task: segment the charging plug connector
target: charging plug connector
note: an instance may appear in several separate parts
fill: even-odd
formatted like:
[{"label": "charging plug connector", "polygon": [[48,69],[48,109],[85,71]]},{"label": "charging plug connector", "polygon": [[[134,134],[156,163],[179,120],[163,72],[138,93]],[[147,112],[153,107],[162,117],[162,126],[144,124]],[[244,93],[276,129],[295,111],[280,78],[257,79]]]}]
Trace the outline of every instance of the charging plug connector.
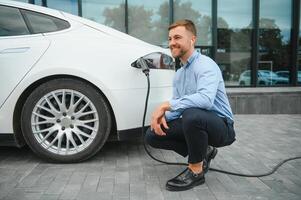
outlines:
[{"label": "charging plug connector", "polygon": [[147,76],[149,75],[149,71],[150,71],[147,63],[145,59],[141,58],[140,57],[137,61],[137,65],[141,68],[143,73]]}]

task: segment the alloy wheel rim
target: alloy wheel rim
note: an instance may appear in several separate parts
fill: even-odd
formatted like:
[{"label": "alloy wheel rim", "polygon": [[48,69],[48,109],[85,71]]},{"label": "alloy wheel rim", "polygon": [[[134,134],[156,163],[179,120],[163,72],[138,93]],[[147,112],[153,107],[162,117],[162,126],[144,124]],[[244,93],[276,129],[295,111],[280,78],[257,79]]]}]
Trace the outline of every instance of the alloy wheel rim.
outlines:
[{"label": "alloy wheel rim", "polygon": [[64,155],[70,155],[75,154],[84,150],[92,143],[96,136],[99,126],[99,117],[96,108],[89,98],[83,94],[77,91],[69,89],[59,89],[48,93],[41,98],[36,104],[31,115],[31,126],[34,137],[43,148],[55,154]]}]

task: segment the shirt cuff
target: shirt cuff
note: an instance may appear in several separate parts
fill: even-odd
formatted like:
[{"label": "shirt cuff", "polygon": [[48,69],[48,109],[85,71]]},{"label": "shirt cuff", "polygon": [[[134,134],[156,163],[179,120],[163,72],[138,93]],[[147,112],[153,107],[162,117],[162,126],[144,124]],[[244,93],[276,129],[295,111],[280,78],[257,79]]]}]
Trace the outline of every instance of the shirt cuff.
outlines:
[{"label": "shirt cuff", "polygon": [[171,121],[180,117],[180,113],[176,112],[174,112],[166,111],[165,114],[165,118],[167,122]]},{"label": "shirt cuff", "polygon": [[169,101],[170,105],[170,111],[172,111],[173,112],[178,110],[178,105],[180,101],[180,99],[172,99]]}]

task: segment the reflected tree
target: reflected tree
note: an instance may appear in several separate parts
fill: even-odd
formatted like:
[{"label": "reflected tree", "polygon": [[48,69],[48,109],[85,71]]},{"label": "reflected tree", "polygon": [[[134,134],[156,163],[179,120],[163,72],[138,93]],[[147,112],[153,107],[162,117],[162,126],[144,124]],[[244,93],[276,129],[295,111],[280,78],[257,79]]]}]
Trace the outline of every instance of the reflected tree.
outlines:
[{"label": "reflected tree", "polygon": [[[128,18],[129,24],[128,31],[129,29],[129,34],[135,37],[143,40],[147,42],[154,43],[155,39],[154,34],[156,31],[156,27],[154,27],[154,23],[152,22],[152,18],[154,14],[153,10],[149,9],[147,9],[142,5],[129,5],[128,8]],[[124,31],[125,24],[124,23],[124,4],[120,4],[120,6],[115,8],[106,8],[103,13],[103,15],[105,18],[105,25],[107,25],[118,30],[122,30]]]},{"label": "reflected tree", "polygon": [[129,6],[128,9],[128,13],[129,13],[128,17],[129,25],[129,34],[135,37],[151,43],[153,42],[152,35],[152,34],[154,30],[152,21],[153,11],[151,10],[147,10],[142,6]]},{"label": "reflected tree", "polygon": [[188,19],[192,20],[195,24],[197,31],[198,39],[197,44],[200,45],[204,46],[211,45],[211,27],[212,21],[211,16],[200,14],[202,13],[197,10],[193,9],[192,4],[191,2],[183,2],[182,4],[180,0],[176,0],[174,3],[174,9],[176,13],[176,19],[174,20],[181,19]]},{"label": "reflected tree", "polygon": [[250,67],[250,63],[251,55],[250,51],[251,49],[251,38],[252,30],[249,28],[230,28],[226,20],[220,17],[218,19],[218,33],[217,37],[218,41],[218,47],[217,58],[218,62],[224,66],[223,71],[223,76],[226,81],[237,82],[241,73]]},{"label": "reflected tree", "polygon": [[[157,11],[150,9],[145,8],[144,5],[128,5],[129,20],[129,34],[133,36],[141,39],[148,42],[159,45],[167,46],[168,31],[167,30],[169,23],[169,5],[168,1],[164,1],[159,7]],[[189,15],[189,19],[193,20],[196,25],[198,33],[198,45],[211,45],[211,16],[203,15],[198,11],[192,8],[192,2],[183,2],[182,4],[180,0],[176,0],[174,3],[174,8],[177,12],[177,19],[185,19]],[[120,4],[117,8],[106,8],[102,14],[105,18],[104,24],[119,30],[124,31],[124,10],[124,4]]]},{"label": "reflected tree", "polygon": [[282,68],[286,66],[287,67],[288,67],[289,55],[290,44],[283,40],[282,32],[275,22],[275,20],[273,19],[262,18],[260,21],[259,38],[259,48],[260,60],[267,61],[272,61],[273,63],[273,71],[283,70]]},{"label": "reflected tree", "polygon": [[111,8],[107,8],[103,11],[102,15],[105,17],[104,24],[120,31],[125,31],[125,25],[124,20],[120,20],[123,19],[124,19],[125,14],[125,4],[123,3],[118,6],[119,7]]},{"label": "reflected tree", "polygon": [[169,24],[169,11],[168,13],[169,7],[169,3],[167,2],[163,2],[159,7],[157,14],[159,16],[158,20],[155,20],[153,24],[154,25],[153,40],[154,44],[157,44],[162,45],[166,47],[168,46],[168,32],[167,28]]}]

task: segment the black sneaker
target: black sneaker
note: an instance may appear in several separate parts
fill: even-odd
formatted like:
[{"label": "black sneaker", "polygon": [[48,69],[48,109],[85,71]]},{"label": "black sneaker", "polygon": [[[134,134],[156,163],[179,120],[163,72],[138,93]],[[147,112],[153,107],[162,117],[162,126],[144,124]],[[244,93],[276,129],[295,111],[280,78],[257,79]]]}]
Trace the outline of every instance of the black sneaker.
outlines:
[{"label": "black sneaker", "polygon": [[174,178],[167,181],[166,185],[166,189],[170,191],[182,191],[190,189],[194,187],[202,184],[206,182],[205,181],[204,172],[199,173],[201,174],[196,174],[192,172],[189,168],[186,168],[186,169]]},{"label": "black sneaker", "polygon": [[207,173],[210,167],[210,163],[212,159],[214,159],[218,151],[217,148],[210,146],[208,146],[206,156],[203,162],[203,167],[204,173]]}]

